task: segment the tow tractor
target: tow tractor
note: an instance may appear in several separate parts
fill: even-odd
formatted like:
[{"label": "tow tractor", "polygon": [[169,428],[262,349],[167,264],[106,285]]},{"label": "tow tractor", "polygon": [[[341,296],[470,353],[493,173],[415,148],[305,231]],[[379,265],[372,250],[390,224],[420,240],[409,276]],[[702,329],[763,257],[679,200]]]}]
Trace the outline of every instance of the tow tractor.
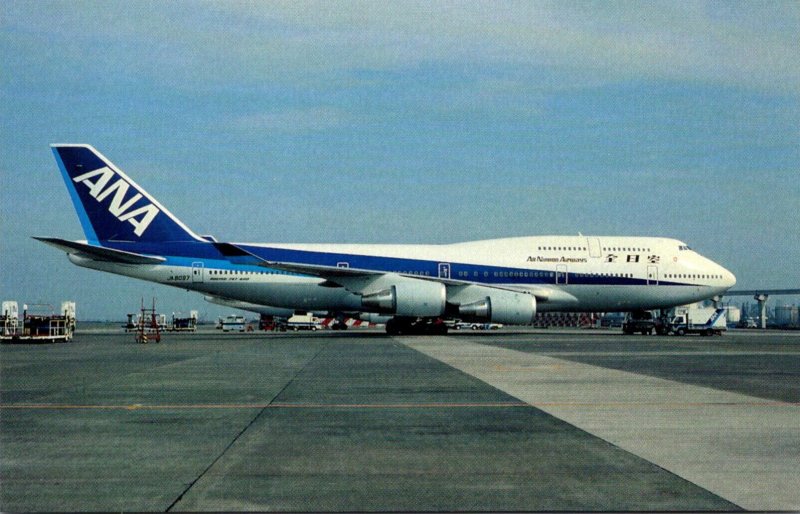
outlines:
[{"label": "tow tractor", "polygon": [[638,332],[644,335],[651,335],[656,327],[655,319],[651,311],[635,311],[626,314],[622,327],[623,333],[627,335],[631,335]]},{"label": "tow tractor", "polygon": [[[76,327],[75,310],[75,302],[69,301],[62,302],[60,314],[55,314],[53,306],[49,304],[31,304],[32,310],[27,304],[23,306],[23,317],[20,324],[17,301],[3,301],[2,306],[2,318],[0,318],[0,341],[7,342],[71,342]],[[30,311],[39,311],[35,313]]]}]

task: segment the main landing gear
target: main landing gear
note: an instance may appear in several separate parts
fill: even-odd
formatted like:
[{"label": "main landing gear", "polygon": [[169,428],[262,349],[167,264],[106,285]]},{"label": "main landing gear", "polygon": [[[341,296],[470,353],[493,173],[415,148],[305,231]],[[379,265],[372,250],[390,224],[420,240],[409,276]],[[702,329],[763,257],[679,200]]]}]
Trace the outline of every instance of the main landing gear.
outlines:
[{"label": "main landing gear", "polygon": [[386,322],[386,332],[390,335],[447,335],[448,326],[439,318],[415,318],[395,317]]}]

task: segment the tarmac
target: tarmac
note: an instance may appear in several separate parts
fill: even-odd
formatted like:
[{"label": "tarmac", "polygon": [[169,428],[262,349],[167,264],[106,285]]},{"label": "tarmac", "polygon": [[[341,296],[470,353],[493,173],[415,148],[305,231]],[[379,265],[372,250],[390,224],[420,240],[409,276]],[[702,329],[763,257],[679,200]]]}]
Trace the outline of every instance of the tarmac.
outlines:
[{"label": "tarmac", "polygon": [[89,331],[79,328],[73,343],[0,345],[0,511],[612,511],[800,510],[800,333],[732,331],[722,337],[624,336],[616,330],[503,330],[487,332],[452,332],[449,336],[389,337],[378,331],[230,334],[207,329],[194,334],[166,334],[160,344],[140,345],[119,329]]}]

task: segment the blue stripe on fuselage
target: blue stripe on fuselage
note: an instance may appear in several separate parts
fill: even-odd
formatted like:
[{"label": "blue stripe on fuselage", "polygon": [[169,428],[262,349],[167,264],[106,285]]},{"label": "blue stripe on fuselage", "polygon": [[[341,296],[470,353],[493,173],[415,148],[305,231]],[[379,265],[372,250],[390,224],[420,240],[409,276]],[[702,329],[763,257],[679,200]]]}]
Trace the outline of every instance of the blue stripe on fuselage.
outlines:
[{"label": "blue stripe on fuselage", "polygon": [[[238,246],[267,261],[328,266],[335,267],[342,262],[347,262],[350,268],[389,272],[437,278],[439,261],[404,258],[310,251],[245,245]],[[555,284],[555,270],[507,267],[450,262],[450,279],[487,284],[521,285],[648,285],[647,279],[593,274],[567,271],[567,284]],[[202,242],[142,243],[106,241],[104,246],[137,253],[163,256],[167,259],[164,265],[185,266],[190,267],[193,262],[202,262],[207,269],[235,270],[261,272],[270,270],[257,264],[259,260],[237,257],[228,259],[213,244]],[[699,285],[660,280],[659,285],[695,286]],[[301,274],[271,270],[283,274],[305,276]]]}]

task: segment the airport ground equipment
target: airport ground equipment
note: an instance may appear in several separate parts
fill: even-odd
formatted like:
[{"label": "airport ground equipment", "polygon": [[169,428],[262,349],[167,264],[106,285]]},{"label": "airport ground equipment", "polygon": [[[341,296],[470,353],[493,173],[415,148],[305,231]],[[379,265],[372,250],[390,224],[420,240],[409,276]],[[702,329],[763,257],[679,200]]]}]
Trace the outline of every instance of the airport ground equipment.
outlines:
[{"label": "airport ground equipment", "polygon": [[229,315],[221,320],[221,329],[225,332],[233,331],[244,332],[246,328],[246,321],[244,316],[238,315]]},{"label": "airport ground equipment", "polygon": [[136,313],[126,313],[127,319],[127,323],[121,327],[125,329],[125,332],[131,332],[137,330],[138,318]]},{"label": "airport ground equipment", "polygon": [[259,330],[266,331],[286,331],[286,319],[276,316],[264,314],[261,314],[259,320]]},{"label": "airport ground equipment", "polygon": [[195,332],[197,327],[198,311],[196,310],[191,310],[188,317],[176,316],[176,313],[173,313],[169,330],[175,332]]},{"label": "airport ground equipment", "polygon": [[635,311],[626,314],[622,327],[623,333],[627,335],[631,335],[635,333],[640,333],[643,335],[649,335],[653,333],[656,328],[655,318],[651,311]]},{"label": "airport ground equipment", "polygon": [[137,327],[135,334],[136,343],[145,344],[152,341],[160,344],[161,336],[161,326],[159,323],[159,316],[156,312],[155,305],[155,299],[153,297],[152,308],[145,308],[142,298],[140,313],[138,320]]},{"label": "airport ground equipment", "polygon": [[[127,313],[127,322],[121,327],[125,329],[125,332],[134,332],[138,331],[141,318],[141,312],[137,313]],[[166,315],[156,313],[156,322],[161,332],[167,331]]]},{"label": "airport ground equipment", "polygon": [[49,304],[39,304],[23,305],[23,316],[20,323],[17,301],[3,301],[2,306],[2,318],[0,322],[0,341],[9,342],[68,342],[72,340],[76,326],[75,311],[75,301],[62,301],[60,313],[55,314],[53,306]]},{"label": "airport ground equipment", "polygon": [[287,328],[294,331],[305,330],[315,331],[323,328],[320,320],[311,313],[304,314],[298,315],[297,314],[289,318],[286,323]]},{"label": "airport ground equipment", "polygon": [[705,307],[697,304],[692,304],[673,308],[673,315],[670,320],[669,327],[669,333],[681,336],[688,334],[713,335],[720,335],[727,330],[726,315],[726,310],[723,308]]},{"label": "airport ground equipment", "polygon": [[456,330],[497,330],[503,327],[503,324],[491,323],[477,323],[463,322],[459,320],[454,320],[446,323],[449,328]]}]

